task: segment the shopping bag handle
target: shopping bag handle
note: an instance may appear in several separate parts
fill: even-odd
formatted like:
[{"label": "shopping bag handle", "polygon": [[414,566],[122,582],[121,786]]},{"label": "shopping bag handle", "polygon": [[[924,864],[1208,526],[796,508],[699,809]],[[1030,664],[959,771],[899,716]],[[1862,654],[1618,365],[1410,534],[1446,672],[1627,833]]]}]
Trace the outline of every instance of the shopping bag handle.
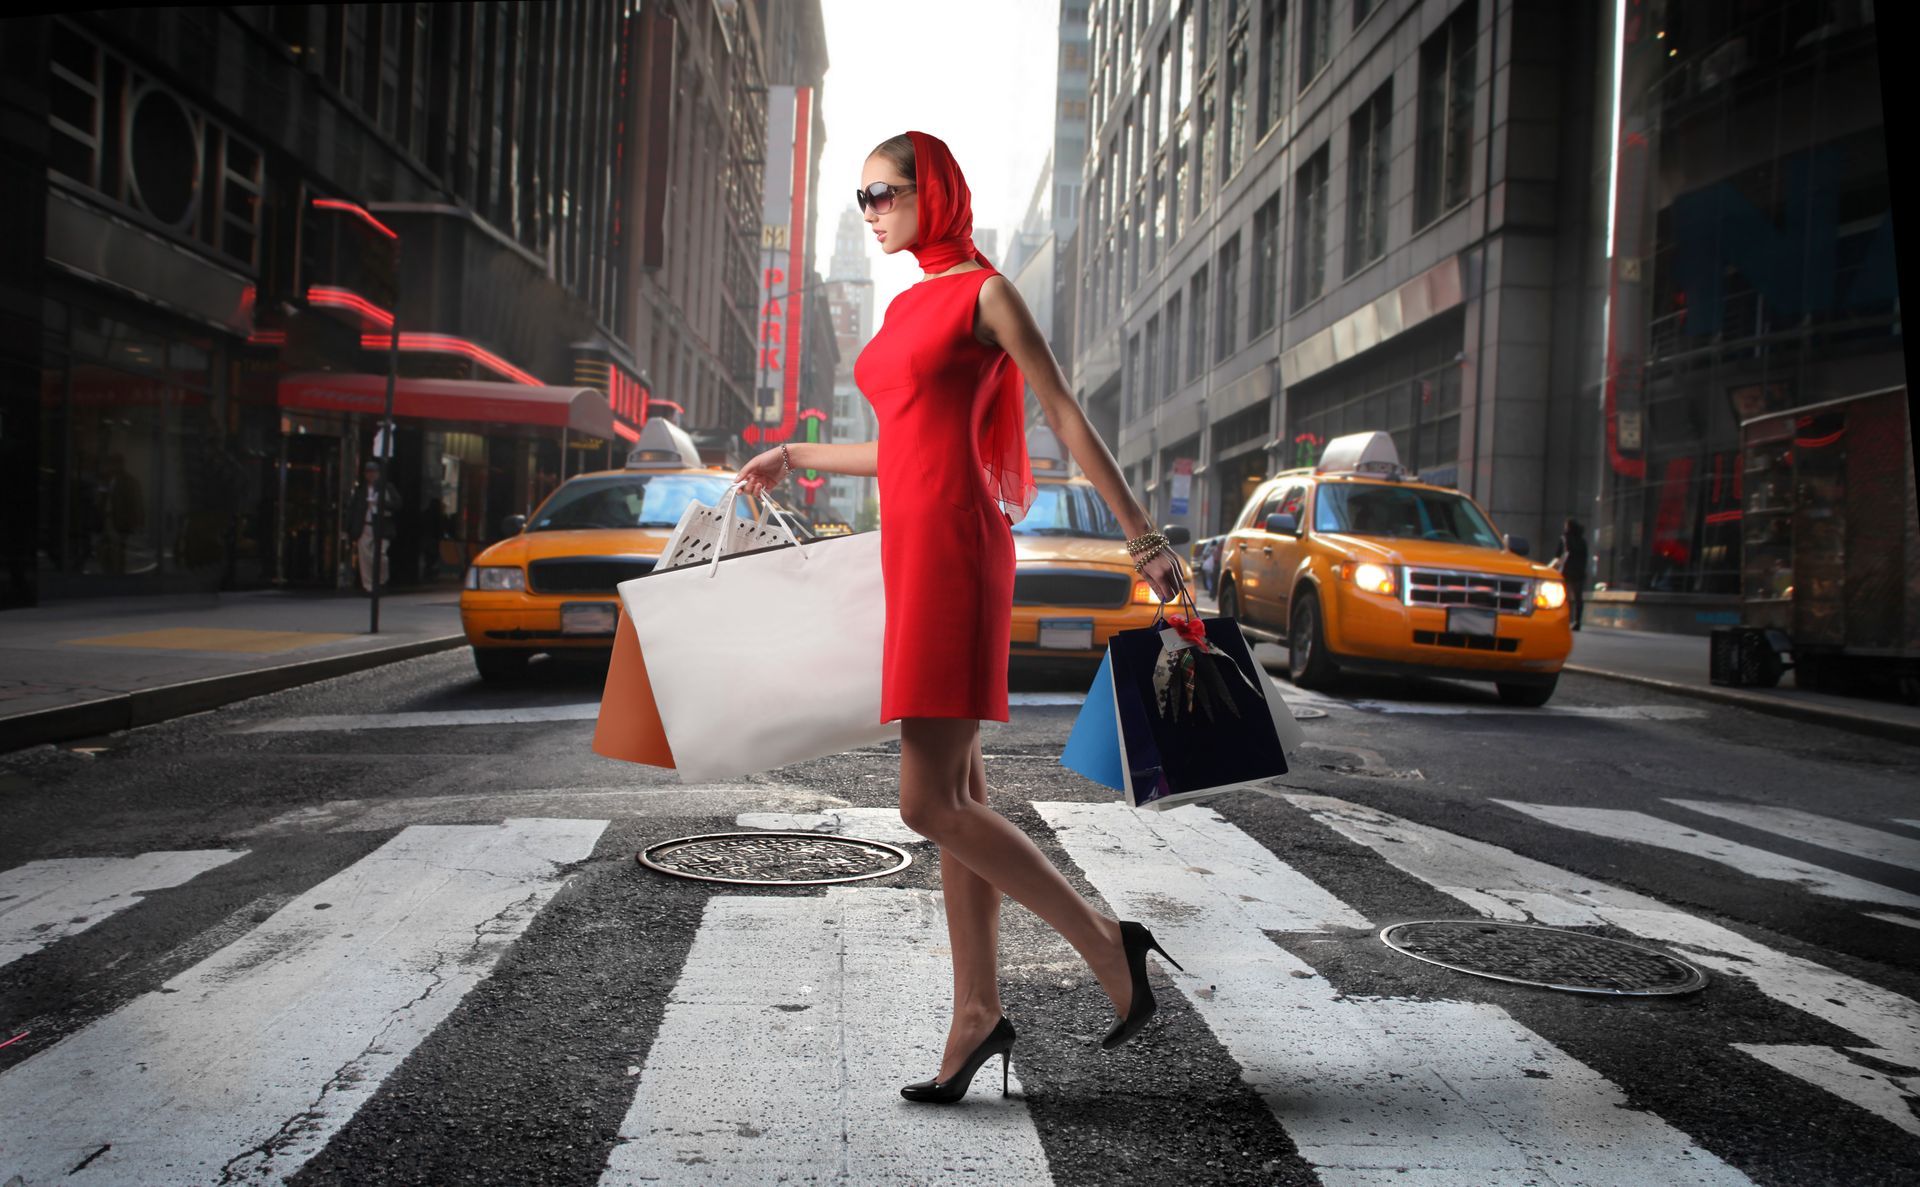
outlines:
[{"label": "shopping bag handle", "polygon": [[[719,562],[726,553],[730,537],[729,528],[737,498],[744,486],[736,480],[728,489],[722,501],[716,509],[720,512],[721,528],[713,559],[709,563],[708,579],[714,577],[717,573]],[[797,538],[782,516],[792,517],[792,513],[783,508],[764,491],[759,496],[772,521],[787,537],[788,542],[799,550],[799,555],[805,560],[807,555]]]},{"label": "shopping bag handle", "polygon": [[[1188,612],[1188,618],[1199,620],[1199,612],[1185,579],[1184,567],[1178,555],[1168,550],[1175,567],[1174,578],[1178,585],[1179,596],[1173,604],[1184,606]],[[1167,624],[1165,615],[1167,603],[1161,601],[1156,612],[1155,626],[1164,628]]]}]

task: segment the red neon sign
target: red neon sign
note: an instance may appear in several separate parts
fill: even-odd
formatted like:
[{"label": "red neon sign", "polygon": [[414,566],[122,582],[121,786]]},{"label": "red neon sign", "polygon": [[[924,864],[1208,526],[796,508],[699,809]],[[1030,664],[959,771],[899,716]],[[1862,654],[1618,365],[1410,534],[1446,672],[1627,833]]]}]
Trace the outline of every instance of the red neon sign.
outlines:
[{"label": "red neon sign", "polygon": [[369,213],[366,209],[354,203],[335,199],[314,199],[312,204],[315,208],[343,212],[356,217],[390,240],[397,240],[399,235]]}]

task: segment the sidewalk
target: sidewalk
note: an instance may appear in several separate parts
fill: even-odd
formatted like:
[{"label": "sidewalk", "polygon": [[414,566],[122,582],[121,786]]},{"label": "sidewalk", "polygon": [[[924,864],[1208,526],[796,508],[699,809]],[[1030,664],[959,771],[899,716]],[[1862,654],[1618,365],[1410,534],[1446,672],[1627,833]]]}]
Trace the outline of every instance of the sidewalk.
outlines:
[{"label": "sidewalk", "polygon": [[[1709,676],[1709,637],[1585,627],[1573,634],[1573,651],[1563,670],[1656,688],[1669,693],[1737,705],[1749,710],[1920,745],[1920,707],[1889,700],[1843,696],[1795,688],[1790,671],[1776,688],[1737,688],[1711,684]],[[1205,614],[1218,612],[1214,601],[1196,590],[1196,603]]]},{"label": "sidewalk", "polygon": [[464,645],[458,614],[458,588],[447,586],[382,596],[379,635],[368,634],[369,600],[358,593],[264,591],[70,601],[48,606],[0,612],[0,752],[139,726],[325,678]]}]

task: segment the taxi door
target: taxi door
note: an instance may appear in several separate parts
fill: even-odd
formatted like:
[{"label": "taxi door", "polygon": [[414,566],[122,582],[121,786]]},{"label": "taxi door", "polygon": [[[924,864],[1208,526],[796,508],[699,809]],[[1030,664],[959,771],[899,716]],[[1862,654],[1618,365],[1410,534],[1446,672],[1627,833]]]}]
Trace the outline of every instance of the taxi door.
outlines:
[{"label": "taxi door", "polygon": [[1274,513],[1294,516],[1299,534],[1269,533],[1268,538],[1271,553],[1262,553],[1270,568],[1268,593],[1275,611],[1272,620],[1283,633],[1290,630],[1291,595],[1293,578],[1298,566],[1306,528],[1307,487],[1303,484],[1293,484],[1280,498]]},{"label": "taxi door", "polygon": [[1245,534],[1235,541],[1240,551],[1242,579],[1241,598],[1249,621],[1280,630],[1285,630],[1285,590],[1281,588],[1279,558],[1287,545],[1295,543],[1293,538],[1266,532],[1266,516],[1281,512],[1289,497],[1297,504],[1301,501],[1302,486],[1290,484],[1273,491],[1257,510]]}]

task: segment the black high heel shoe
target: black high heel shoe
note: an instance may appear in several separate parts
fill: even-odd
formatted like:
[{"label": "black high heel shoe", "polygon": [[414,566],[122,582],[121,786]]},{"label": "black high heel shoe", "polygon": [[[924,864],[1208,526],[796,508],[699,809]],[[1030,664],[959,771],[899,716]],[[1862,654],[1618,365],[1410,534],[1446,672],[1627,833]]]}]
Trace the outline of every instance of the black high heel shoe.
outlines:
[{"label": "black high heel shoe", "polygon": [[944,1083],[936,1078],[904,1086],[900,1090],[903,1097],[914,1102],[949,1104],[959,1101],[966,1095],[972,1079],[982,1064],[996,1054],[1002,1058],[1003,1074],[1003,1097],[1008,1093],[1008,1064],[1016,1033],[1003,1015],[995,1027],[967,1058],[957,1073]]},{"label": "black high heel shoe", "polygon": [[1134,921],[1121,921],[1119,926],[1132,984],[1131,1002],[1127,1016],[1112,1027],[1101,1043],[1104,1050],[1112,1050],[1125,1042],[1145,1026],[1157,1010],[1157,1004],[1146,976],[1146,953],[1152,949],[1175,968],[1184,971],[1160,946],[1146,927]]}]

